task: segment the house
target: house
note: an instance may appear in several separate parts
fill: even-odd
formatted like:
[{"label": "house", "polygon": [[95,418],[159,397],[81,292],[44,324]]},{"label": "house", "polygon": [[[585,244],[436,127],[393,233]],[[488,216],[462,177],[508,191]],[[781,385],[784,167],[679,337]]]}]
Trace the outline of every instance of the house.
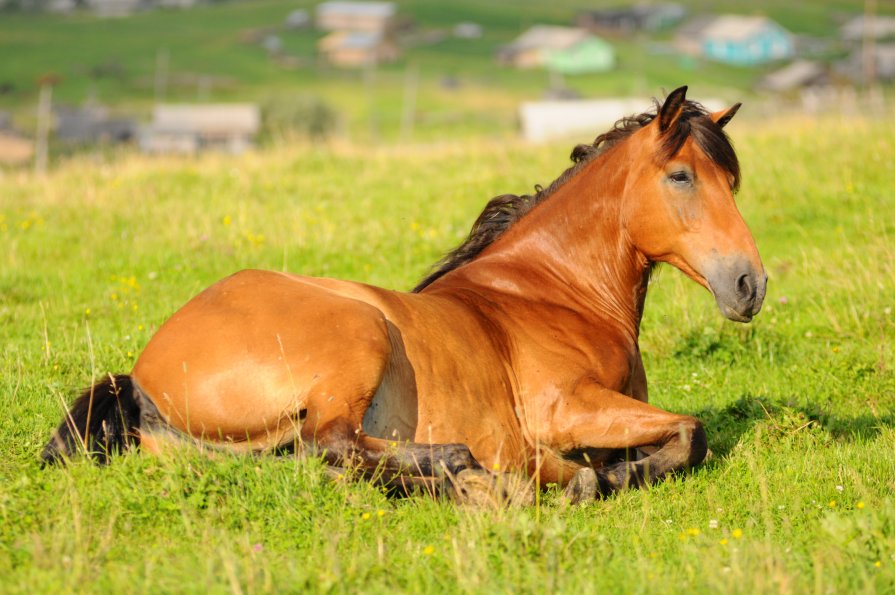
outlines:
[{"label": "house", "polygon": [[142,133],[140,143],[142,150],[149,153],[169,153],[194,154],[204,150],[219,150],[235,154],[240,153],[251,147],[260,128],[260,111],[255,104],[207,104],[187,105],[161,104],[154,107],[152,122]]},{"label": "house", "polygon": [[[867,48],[866,51],[870,51],[872,57],[869,61],[865,56],[865,48],[856,48],[847,59],[837,65],[836,71],[846,78],[858,84],[866,84],[870,81],[864,80],[869,76],[878,82],[884,82],[895,81],[895,43],[876,43],[871,48]],[[872,72],[868,71],[872,68]]]},{"label": "house", "polygon": [[454,37],[460,39],[481,39],[484,33],[483,28],[480,24],[472,22],[461,22],[454,25],[452,32]]},{"label": "house", "polygon": [[328,1],[318,5],[316,9],[316,28],[326,31],[346,31],[373,32],[385,35],[391,32],[396,23],[396,8],[393,2]]},{"label": "house", "polygon": [[758,85],[758,89],[779,93],[783,93],[809,87],[821,87],[829,85],[830,81],[827,67],[819,62],[803,60],[797,60],[773,72],[762,78]]},{"label": "house", "polygon": [[683,25],[676,34],[676,45],[684,53],[734,65],[751,66],[791,58],[794,52],[794,42],[792,34],[770,19],[758,16],[724,15],[716,17],[700,17],[693,22]]},{"label": "house", "polygon": [[850,41],[860,41],[866,38],[870,38],[880,40],[890,38],[895,38],[895,17],[889,16],[881,16],[877,15],[869,19],[863,15],[855,17],[844,24],[840,29],[840,33],[843,40]]},{"label": "house", "polygon": [[155,5],[161,8],[178,9],[187,9],[195,7],[202,0],[155,0]]},{"label": "house", "polygon": [[145,3],[141,0],[85,0],[87,8],[94,12],[97,16],[110,18],[115,17],[123,17],[128,16],[146,7]]},{"label": "house", "polygon": [[503,47],[498,51],[497,58],[499,63],[520,68],[534,68],[543,67],[564,74],[577,74],[609,71],[615,64],[615,54],[611,45],[585,29],[557,26],[539,25],[530,28],[509,45]]},{"label": "house", "polygon": [[60,14],[72,14],[77,8],[77,3],[73,0],[50,0],[44,4],[44,9],[46,12]]},{"label": "house", "polygon": [[391,2],[371,2],[331,1],[318,4],[316,11],[316,24],[318,28],[332,32],[318,42],[318,52],[325,61],[339,67],[360,67],[393,61],[400,56],[400,50],[394,38],[398,24],[395,5]]},{"label": "house", "polygon": [[[552,100],[524,102],[520,107],[519,113],[523,138],[528,141],[537,142],[583,134],[591,138],[611,127],[622,115],[640,113],[650,109],[650,104],[640,99],[619,99]],[[711,111],[723,109],[724,102],[714,99],[708,99],[702,104]]]},{"label": "house", "polygon": [[639,3],[632,6],[619,7],[606,9],[580,11],[575,18],[575,24],[579,27],[587,29],[595,33],[611,35],[628,35],[641,31],[656,31],[670,27],[681,21],[686,13],[686,9],[678,3]]},{"label": "house", "polygon": [[337,66],[350,68],[367,66],[396,60],[400,54],[397,45],[384,35],[376,32],[358,31],[335,31],[321,39],[318,43],[318,52],[327,63]]},{"label": "house", "polygon": [[71,14],[82,7],[101,17],[122,17],[129,16],[141,10],[150,10],[155,8],[170,9],[187,9],[209,0],[0,0],[0,11],[6,7],[16,7],[22,10],[31,11],[42,11],[60,14]]},{"label": "house", "polygon": [[308,28],[311,22],[308,11],[303,9],[295,9],[288,14],[285,21],[285,28],[288,30],[300,30]]}]

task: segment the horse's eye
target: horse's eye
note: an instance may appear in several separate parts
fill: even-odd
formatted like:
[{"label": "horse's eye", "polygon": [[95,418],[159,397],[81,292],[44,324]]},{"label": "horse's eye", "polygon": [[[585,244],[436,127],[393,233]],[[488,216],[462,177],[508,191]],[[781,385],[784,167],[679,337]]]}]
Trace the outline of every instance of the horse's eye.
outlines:
[{"label": "horse's eye", "polygon": [[671,181],[676,184],[684,185],[688,185],[692,183],[692,179],[688,173],[684,171],[679,171],[671,173],[668,177]]}]

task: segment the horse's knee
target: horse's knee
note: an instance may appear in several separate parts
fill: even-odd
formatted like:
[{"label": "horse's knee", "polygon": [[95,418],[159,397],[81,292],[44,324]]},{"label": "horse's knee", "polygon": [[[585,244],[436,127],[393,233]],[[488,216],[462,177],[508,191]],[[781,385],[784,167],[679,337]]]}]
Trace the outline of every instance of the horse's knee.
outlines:
[{"label": "horse's knee", "polygon": [[708,451],[706,434],[703,425],[698,419],[691,417],[684,417],[675,423],[672,434],[660,449],[652,456],[644,460],[658,464],[660,473],[692,467],[701,464],[706,457]]},{"label": "horse's knee", "polygon": [[599,492],[604,495],[620,489],[643,486],[659,479],[668,473],[698,465],[703,462],[708,452],[706,434],[702,424],[698,419],[687,417],[676,424],[675,432],[669,440],[653,454],[635,462],[625,461],[597,469],[596,476]]}]

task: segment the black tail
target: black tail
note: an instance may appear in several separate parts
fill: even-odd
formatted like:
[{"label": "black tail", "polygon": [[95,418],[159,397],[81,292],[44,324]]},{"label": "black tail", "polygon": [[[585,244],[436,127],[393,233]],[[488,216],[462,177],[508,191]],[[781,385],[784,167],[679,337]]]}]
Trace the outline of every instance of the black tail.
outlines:
[{"label": "black tail", "polygon": [[135,432],[140,426],[140,405],[134,393],[134,386],[129,375],[110,376],[85,391],[71,406],[70,410],[43,450],[41,456],[45,463],[56,463],[80,450],[95,458],[98,462],[106,463],[113,452],[122,451],[139,444],[139,435]]}]

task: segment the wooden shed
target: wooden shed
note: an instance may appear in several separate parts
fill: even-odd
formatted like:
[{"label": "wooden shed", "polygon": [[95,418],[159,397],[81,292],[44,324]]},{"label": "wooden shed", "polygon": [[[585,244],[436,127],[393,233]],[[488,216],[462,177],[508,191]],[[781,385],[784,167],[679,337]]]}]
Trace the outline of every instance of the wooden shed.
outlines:
[{"label": "wooden shed", "polygon": [[400,54],[397,45],[384,35],[376,32],[356,31],[336,31],[323,38],[318,42],[318,50],[322,58],[330,64],[341,67],[352,68],[393,61],[398,58]]},{"label": "wooden shed", "polygon": [[192,154],[205,150],[219,150],[235,154],[240,153],[251,147],[260,128],[260,111],[255,104],[205,104],[189,105],[161,104],[154,107],[152,122],[141,134],[141,148],[147,153],[171,153]]}]

